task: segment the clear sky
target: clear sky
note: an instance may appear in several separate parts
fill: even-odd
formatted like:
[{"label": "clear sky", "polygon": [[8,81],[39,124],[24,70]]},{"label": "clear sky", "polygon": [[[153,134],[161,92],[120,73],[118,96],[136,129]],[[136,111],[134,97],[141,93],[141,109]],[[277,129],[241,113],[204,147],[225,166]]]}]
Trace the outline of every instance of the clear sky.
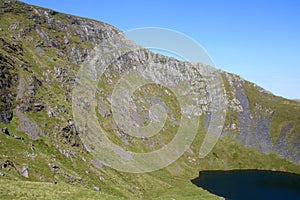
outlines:
[{"label": "clear sky", "polygon": [[195,40],[205,48],[214,61],[217,67],[226,71],[235,73],[250,81],[254,82],[275,94],[281,96],[294,99],[300,99],[300,0],[246,0],[183,0],[179,1],[173,0],[108,0],[104,1],[100,0],[85,0],[81,1],[69,0],[22,0],[24,2],[53,9],[62,12],[102,21],[111,24],[123,31],[144,27],[159,27],[171,29],[181,32],[189,36]]}]

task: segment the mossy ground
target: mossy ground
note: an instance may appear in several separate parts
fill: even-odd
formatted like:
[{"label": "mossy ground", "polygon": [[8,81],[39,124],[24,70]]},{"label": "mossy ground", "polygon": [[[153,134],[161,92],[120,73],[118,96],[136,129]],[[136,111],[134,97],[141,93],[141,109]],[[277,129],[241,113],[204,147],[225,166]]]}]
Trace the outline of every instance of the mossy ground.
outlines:
[{"label": "mossy ground", "polygon": [[67,184],[63,183],[55,184],[42,182],[20,181],[16,181],[10,180],[0,179],[0,199],[43,199],[47,200],[58,199],[85,199],[83,200],[90,199],[90,200],[97,199],[105,199],[109,200],[118,199],[124,199],[117,196],[110,195],[102,192],[96,191],[82,187],[78,186],[74,186]]},{"label": "mossy ground", "polygon": [[[64,142],[63,138],[59,134],[59,129],[67,124],[68,119],[72,117],[72,105],[70,100],[66,100],[66,90],[60,86],[67,83],[53,78],[48,82],[44,81],[32,98],[46,107],[53,107],[57,106],[65,109],[67,113],[60,113],[55,117],[49,117],[46,110],[36,112],[30,111],[26,113],[29,119],[37,123],[48,136],[35,141],[31,140],[24,132],[18,130],[18,124],[19,120],[15,113],[12,121],[8,124],[0,123],[1,128],[7,127],[10,133],[24,138],[24,140],[15,139],[12,135],[0,134],[0,159],[1,163],[8,160],[13,162],[18,169],[24,166],[29,166],[29,178],[25,178],[12,166],[7,167],[0,170],[6,176],[0,177],[0,199],[7,199],[135,199],[139,198],[150,199],[218,199],[218,197],[192,184],[190,180],[196,178],[201,170],[259,169],[276,170],[300,173],[299,165],[294,164],[273,154],[264,154],[238,144],[238,141],[227,136],[220,140],[210,154],[202,160],[198,156],[199,150],[206,132],[203,128],[204,122],[204,116],[200,120],[201,127],[195,139],[189,150],[182,155],[176,162],[165,168],[154,172],[142,174],[135,174],[119,172],[108,167],[98,169],[90,162],[94,159],[82,146],[76,147]],[[24,77],[26,83],[28,77],[35,76],[44,80],[43,72],[49,70],[53,72],[55,66],[67,68],[69,78],[74,78],[79,66],[71,63],[62,49],[52,47],[42,46],[43,54],[36,53],[35,42],[43,40],[34,30],[20,39],[15,34],[13,39],[10,27],[13,23],[19,22],[19,30],[35,24],[29,18],[29,14],[21,11],[25,5],[17,4],[13,7],[17,12],[1,13],[0,24],[1,29],[0,33],[2,38],[11,43],[19,43],[23,47],[22,58],[30,64],[29,71],[20,68],[21,61],[16,60],[19,77]],[[277,138],[284,123],[291,121],[294,122],[294,133],[300,133],[300,106],[299,102],[288,100],[268,94],[259,93],[251,83],[246,82],[244,86],[249,99],[252,111],[257,103],[265,107],[272,107],[276,110],[271,123],[271,133],[273,140]],[[73,36],[69,42],[71,45],[85,49],[92,49],[93,44],[86,41],[82,42],[79,36]],[[57,42],[63,43],[64,32],[52,31],[44,24],[44,28],[52,38],[56,38]],[[167,123],[170,134],[164,134],[157,140],[162,140],[166,143],[173,137],[176,129]],[[147,146],[140,141],[136,146],[129,149],[137,152],[148,151]],[[58,151],[57,145],[66,150],[70,150],[76,153],[75,157],[69,158]],[[228,112],[226,121],[238,123],[236,118],[237,112]],[[65,15],[58,13],[54,17],[64,22],[70,20]],[[48,163],[53,163],[60,168],[59,172],[52,172]],[[177,105],[173,97],[165,102],[176,109]],[[69,175],[79,181],[68,184],[68,179],[64,175]],[[161,89],[154,89],[148,86],[148,93],[159,93]],[[112,136],[112,140],[118,144],[122,144],[117,136]],[[93,191],[94,186],[101,187],[101,192]],[[0,50],[3,55],[10,56],[2,47]],[[230,91],[230,85],[225,81],[225,88]],[[110,85],[103,85],[108,92]],[[13,102],[14,108],[20,101]],[[175,111],[174,115],[177,120],[179,116]],[[137,92],[138,98],[144,95]],[[56,180],[58,184],[51,184]],[[16,94],[17,87],[13,89]]]}]

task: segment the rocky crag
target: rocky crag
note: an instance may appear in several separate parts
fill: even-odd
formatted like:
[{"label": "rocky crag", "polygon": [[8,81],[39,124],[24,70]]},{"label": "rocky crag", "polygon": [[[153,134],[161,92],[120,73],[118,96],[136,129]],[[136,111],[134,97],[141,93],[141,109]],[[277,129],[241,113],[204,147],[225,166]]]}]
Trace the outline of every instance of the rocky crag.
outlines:
[{"label": "rocky crag", "polygon": [[[220,71],[225,88],[227,113],[221,137],[214,149],[207,157],[201,159],[197,156],[206,131],[200,130],[188,151],[178,160],[166,168],[146,174],[134,174],[118,172],[94,160],[81,140],[72,113],[72,91],[76,82],[76,75],[81,65],[92,56],[95,47],[101,47],[106,40],[123,34],[111,25],[96,21],[59,13],[55,11],[28,5],[18,1],[0,0],[0,7],[0,123],[0,175],[5,179],[12,179],[55,183],[65,182],[126,198],[177,198],[187,189],[191,191],[191,198],[199,195],[204,198],[218,198],[205,191],[192,186],[188,181],[197,176],[199,170],[230,169],[270,169],[300,173],[300,106],[299,102],[278,97],[236,75]],[[180,115],[176,111],[178,104],[167,90],[149,85],[144,87],[144,92],[136,92],[137,102],[133,116],[139,125],[148,121],[147,108],[154,102],[159,102],[168,112],[166,127],[158,137],[138,139],[131,137],[115,125],[111,114],[109,95],[121,72],[133,66],[137,68],[151,58],[158,64],[163,64],[171,69],[178,67],[184,68],[188,63],[153,53],[145,49],[140,48],[120,57],[108,67],[104,74],[103,82],[99,83],[98,105],[97,107],[99,122],[110,135],[108,137],[117,144],[131,151],[146,152],[158,149],[171,140],[180,120]],[[202,102],[199,112],[203,113],[200,124],[205,130],[210,120],[210,114],[206,107],[211,102],[207,101]],[[199,75],[199,89],[205,91],[205,77]],[[205,66],[199,63],[200,68]]]}]

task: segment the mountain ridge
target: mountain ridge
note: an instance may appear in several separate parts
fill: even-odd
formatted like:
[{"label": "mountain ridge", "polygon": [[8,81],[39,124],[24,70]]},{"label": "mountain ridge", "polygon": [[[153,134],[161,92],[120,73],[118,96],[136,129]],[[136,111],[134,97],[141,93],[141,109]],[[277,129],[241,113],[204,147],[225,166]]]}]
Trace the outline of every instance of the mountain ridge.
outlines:
[{"label": "mountain ridge", "polygon": [[[224,84],[228,101],[228,112],[221,137],[211,154],[200,160],[197,153],[206,131],[200,130],[189,150],[178,160],[166,168],[155,172],[135,175],[116,171],[106,166],[95,164],[93,157],[89,154],[81,140],[72,115],[72,91],[74,87],[76,75],[80,66],[90,54],[96,44],[100,45],[105,39],[121,33],[114,27],[104,23],[69,15],[62,14],[51,10],[29,5],[16,1],[9,1],[1,0],[1,29],[0,33],[1,39],[1,84],[0,125],[1,131],[0,138],[1,152],[0,163],[5,179],[14,179],[47,182],[64,182],[89,188],[100,187],[103,192],[126,198],[153,198],[186,197],[181,187],[191,190],[191,199],[200,196],[213,199],[218,198],[201,189],[195,188],[186,181],[198,176],[198,171],[209,169],[269,169],[299,173],[300,148],[300,106],[298,102],[274,96],[258,86],[243,79],[236,75],[220,71]],[[124,70],[129,66],[136,66],[148,60],[146,54],[158,62],[167,63],[171,69],[177,64],[184,65],[181,61],[152,53],[146,49],[142,49],[122,57],[109,68],[107,74],[113,74],[114,66]],[[121,132],[116,133],[110,132],[112,141],[127,148],[131,148],[129,144],[136,144],[132,151],[148,151],[152,148],[157,149],[161,147],[157,140],[138,141]],[[99,104],[98,112],[101,124],[108,130],[114,130],[115,126],[111,121],[109,103],[104,99]],[[109,91],[116,81],[107,77],[107,83],[102,86],[103,91]],[[158,140],[162,139],[166,143],[171,139],[173,129],[171,125],[166,127],[171,136],[162,135]],[[161,91],[149,86],[146,91],[149,91],[148,96]],[[210,119],[207,114],[200,121],[204,128]],[[177,113],[173,112],[173,119],[168,120],[170,124],[175,123],[178,118]],[[172,101],[164,95],[161,99],[169,102],[172,109]],[[143,110],[138,115],[143,118]],[[142,93],[137,95],[142,98]],[[145,104],[149,102],[143,100]]]}]

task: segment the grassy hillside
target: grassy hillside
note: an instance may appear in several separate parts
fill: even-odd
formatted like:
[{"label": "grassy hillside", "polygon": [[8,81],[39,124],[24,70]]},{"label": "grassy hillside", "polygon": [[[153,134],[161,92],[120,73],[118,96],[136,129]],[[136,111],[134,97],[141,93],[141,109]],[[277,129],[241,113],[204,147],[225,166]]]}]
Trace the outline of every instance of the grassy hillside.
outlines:
[{"label": "grassy hillside", "polygon": [[[265,169],[292,172],[300,174],[300,168],[296,161],[299,160],[300,110],[299,102],[289,100],[267,93],[257,86],[234,75],[222,72],[229,104],[226,121],[221,139],[207,157],[200,159],[198,155],[205,133],[206,116],[201,116],[197,135],[190,148],[178,160],[167,167],[150,173],[136,174],[120,172],[104,165],[95,165],[95,159],[84,147],[74,123],[72,111],[72,91],[74,87],[76,74],[82,64],[91,53],[95,45],[99,45],[108,37],[119,32],[116,28],[104,23],[63,14],[14,1],[0,0],[0,75],[1,79],[0,90],[1,94],[0,109],[0,198],[7,199],[122,199],[218,199],[220,198],[192,184],[190,180],[196,178],[200,170]],[[164,90],[150,85],[143,88],[144,92],[135,92],[136,99],[146,99],[150,96],[154,96],[165,103],[172,111],[172,116],[169,116],[165,129],[157,136],[144,141],[115,132],[112,116],[104,117],[98,112],[99,122],[109,133],[109,138],[118,145],[123,145],[131,151],[146,152],[161,148],[161,142],[166,144],[173,138],[178,126],[171,125],[180,118],[178,104],[173,98],[161,94]],[[248,127],[251,134],[244,137],[258,137],[261,132],[270,133],[271,143],[259,143],[255,140],[247,144],[239,137],[247,132],[244,127]],[[119,75],[113,71],[119,63],[113,63],[107,71],[115,77],[111,79],[104,79],[98,86],[106,92],[110,92]],[[123,70],[135,62],[137,66],[146,61],[138,53],[121,59]],[[99,106],[110,107],[106,97],[99,94]],[[165,63],[172,62],[181,63],[159,55],[157,59]],[[139,107],[149,108],[149,102],[144,100]],[[249,119],[246,124],[241,118]],[[139,110],[141,115],[145,110]],[[264,149],[271,150],[262,153]]]}]

